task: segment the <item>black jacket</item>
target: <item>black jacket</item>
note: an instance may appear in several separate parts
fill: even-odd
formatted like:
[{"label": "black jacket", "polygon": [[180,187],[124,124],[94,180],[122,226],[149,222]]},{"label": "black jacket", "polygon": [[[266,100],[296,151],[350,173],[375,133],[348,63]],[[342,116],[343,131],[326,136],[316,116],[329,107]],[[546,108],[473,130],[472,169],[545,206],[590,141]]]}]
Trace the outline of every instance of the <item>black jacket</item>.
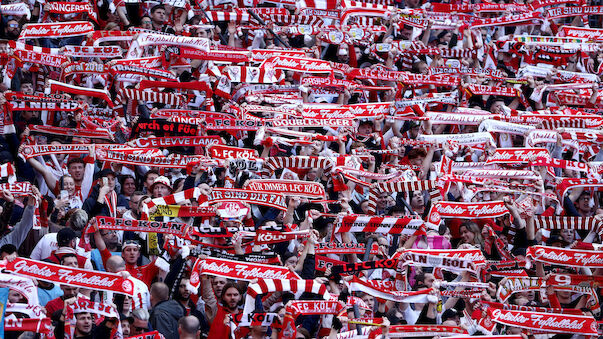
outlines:
[{"label": "black jacket", "polygon": [[184,316],[184,311],[180,304],[175,300],[166,300],[159,303],[152,309],[149,320],[152,328],[158,331],[165,336],[166,339],[178,339],[178,320]]},{"label": "black jacket", "polygon": [[[99,191],[100,187],[97,185],[92,188],[90,195],[83,203],[82,209],[87,212],[90,218],[97,216],[110,216],[110,212],[109,208],[106,204],[102,204],[97,201],[99,195]],[[128,207],[128,201],[125,196],[121,194],[117,194],[117,207]]]}]

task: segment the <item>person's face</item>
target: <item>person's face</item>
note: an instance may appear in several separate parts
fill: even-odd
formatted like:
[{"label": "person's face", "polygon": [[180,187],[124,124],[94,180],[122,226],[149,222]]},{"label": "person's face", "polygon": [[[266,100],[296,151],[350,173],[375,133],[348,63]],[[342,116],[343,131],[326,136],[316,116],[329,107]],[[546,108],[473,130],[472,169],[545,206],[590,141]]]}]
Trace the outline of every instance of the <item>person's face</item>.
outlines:
[{"label": "person's face", "polygon": [[463,239],[464,243],[472,244],[474,240],[475,236],[466,226],[462,226],[460,229],[461,237]]},{"label": "person's face", "polygon": [[386,199],[386,205],[387,207],[391,207],[395,206],[396,203],[393,197],[392,196],[388,196]]},{"label": "person's face", "polygon": [[216,295],[221,295],[222,290],[227,281],[225,278],[219,277],[215,277],[212,282],[212,286],[214,291]]},{"label": "person's face", "polygon": [[65,285],[61,285],[61,289],[63,290],[64,298],[64,299],[68,299],[77,295],[78,291],[78,288],[76,287]]},{"label": "person's face", "polygon": [[76,331],[81,335],[85,335],[90,333],[92,329],[92,318],[90,314],[91,313],[78,313],[80,314],[76,314]]},{"label": "person's face", "polygon": [[435,276],[432,274],[429,273],[425,274],[424,284],[426,288],[432,288],[433,284],[434,280],[435,282]]},{"label": "person's face", "polygon": [[204,38],[208,38],[209,36],[209,35],[208,31],[204,29],[200,29],[199,31],[198,29],[198,36]]},{"label": "person's face", "polygon": [[316,169],[311,169],[307,174],[307,179],[310,181],[315,181],[317,179],[318,175],[318,170]]},{"label": "person's face", "polygon": [[374,307],[374,298],[372,295],[366,294],[362,297],[362,299],[367,305],[370,310],[372,310]]},{"label": "person's face", "polygon": [[152,14],[152,18],[155,23],[159,24],[163,24],[165,21],[165,16],[166,14],[164,9],[158,9]]},{"label": "person's face", "polygon": [[145,183],[145,187],[150,187],[158,176],[158,174],[152,173],[148,175],[146,180]]},{"label": "person's face", "polygon": [[83,178],[85,170],[84,164],[80,163],[73,163],[68,167],[68,171],[72,178],[77,182],[83,180]]},{"label": "person's face", "polygon": [[115,176],[111,175],[108,175],[106,176],[108,185],[112,190],[115,189],[116,181],[116,180]]},{"label": "person's face", "polygon": [[182,279],[179,285],[179,292],[181,296],[183,299],[187,299],[189,298],[191,293],[190,292],[187,288],[187,285],[189,281],[188,279]]},{"label": "person's face", "polygon": [[[132,297],[125,295],[127,296],[124,296],[123,302],[122,304],[124,312],[122,313],[125,313],[131,310],[132,310]],[[123,325],[123,323],[127,323],[130,324],[127,322],[122,322]],[[115,303],[115,300],[114,301]]]},{"label": "person's face", "polygon": [[362,210],[363,214],[368,214],[369,210],[369,205],[368,201],[363,201],[360,206],[361,210]]},{"label": "person's face", "polygon": [[31,120],[34,116],[34,112],[32,111],[21,111],[20,113],[23,120],[27,121]]},{"label": "person's face", "polygon": [[32,84],[30,83],[23,83],[21,86],[21,90],[24,94],[28,95],[32,95],[34,93],[34,89]]},{"label": "person's face", "polygon": [[156,184],[153,188],[153,196],[157,198],[159,197],[163,197],[169,195],[170,195],[170,191],[168,187],[166,185],[160,184]]},{"label": "person's face", "polygon": [[126,178],[122,186],[124,194],[127,196],[131,196],[131,195],[136,189],[136,187],[135,182],[133,178]]},{"label": "person's face", "polygon": [[413,138],[414,138],[418,137],[420,130],[421,125],[416,125],[409,129],[409,135]]},{"label": "person's face", "polygon": [[290,268],[288,269],[294,270],[297,265],[298,261],[298,259],[296,256],[292,256],[287,259],[284,264],[285,264],[285,267]]},{"label": "person's face", "polygon": [[384,253],[388,253],[389,245],[388,241],[386,238],[382,237],[383,238],[379,238],[377,242],[378,242],[379,249],[383,251]]},{"label": "person's face", "polygon": [[409,40],[411,39],[413,30],[410,28],[403,28],[400,32],[400,34],[404,41],[405,40]]},{"label": "person's face", "polygon": [[153,29],[152,22],[151,18],[145,17],[141,20],[141,28],[146,29]]},{"label": "person's face", "polygon": [[223,300],[224,304],[227,308],[231,310],[235,310],[237,307],[241,299],[241,296],[239,292],[236,288],[232,287],[231,287],[225,292]]},{"label": "person's face", "polygon": [[134,246],[127,246],[122,252],[123,259],[124,259],[126,263],[131,265],[135,265],[140,255],[140,251],[138,247]]},{"label": "person's face", "polygon": [[146,332],[148,332],[148,321],[142,320],[134,317],[134,321],[131,327],[130,332],[131,330],[131,335],[140,335]]},{"label": "person's face", "polygon": [[18,37],[20,33],[21,30],[19,25],[17,21],[15,20],[10,20],[7,22],[6,31],[7,34],[10,39],[14,39]]},{"label": "person's face", "polygon": [[311,147],[311,151],[313,154],[317,154],[322,151],[324,144],[322,141],[318,140],[314,141]]},{"label": "person's face", "polygon": [[367,123],[363,123],[359,125],[358,130],[358,134],[362,135],[366,135],[371,134],[373,130],[372,125],[372,124]]},{"label": "person's face", "polygon": [[63,259],[63,263],[62,265],[64,266],[76,268],[78,267],[78,262],[76,257],[70,257],[72,256]]},{"label": "person's face", "polygon": [[130,324],[128,321],[125,321],[121,322],[122,329],[122,333],[124,337],[128,337],[131,335],[130,328]]},{"label": "person's face", "polygon": [[67,191],[69,194],[69,196],[73,196],[75,192],[76,185],[74,180],[72,177],[66,176],[63,179],[63,189]]},{"label": "person's face", "polygon": [[574,241],[575,237],[575,231],[572,229],[563,229],[560,231],[560,235],[563,240],[569,243],[571,243]]},{"label": "person's face", "polygon": [[578,209],[583,210],[585,211],[590,210],[589,201],[590,201],[590,197],[587,195],[583,195],[579,197],[578,202]]},{"label": "person's face", "polygon": [[113,248],[117,246],[119,241],[117,234],[115,230],[100,230],[100,234],[108,248]]},{"label": "person's face", "polygon": [[8,302],[13,303],[17,303],[22,299],[22,295],[18,292],[13,290],[9,290],[8,298]]},{"label": "person's face", "polygon": [[130,209],[134,210],[132,211],[138,212],[139,209],[138,208],[140,201],[141,200],[143,196],[141,195],[135,195],[130,199],[129,204]]},{"label": "person's face", "polygon": [[421,191],[414,191],[413,193],[413,197],[411,201],[411,207],[422,207],[424,206],[424,202],[423,195]]},{"label": "person's face", "polygon": [[380,193],[377,200],[377,204],[380,209],[382,209],[386,207],[388,194],[386,193]]},{"label": "person's face", "polygon": [[425,158],[422,156],[416,156],[418,157],[409,160],[410,164],[414,166],[421,166],[423,163]]}]

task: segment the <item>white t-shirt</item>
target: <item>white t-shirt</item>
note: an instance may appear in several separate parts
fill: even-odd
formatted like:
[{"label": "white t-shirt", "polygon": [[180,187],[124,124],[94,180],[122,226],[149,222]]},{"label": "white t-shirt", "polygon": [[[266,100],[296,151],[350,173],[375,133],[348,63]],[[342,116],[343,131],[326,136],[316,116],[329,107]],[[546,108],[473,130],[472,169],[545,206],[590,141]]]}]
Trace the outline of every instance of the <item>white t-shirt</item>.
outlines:
[{"label": "white t-shirt", "polygon": [[[44,235],[36,245],[31,253],[30,258],[34,260],[42,260],[48,258],[52,253],[58,249],[57,237],[57,233],[49,233]],[[83,256],[90,259],[90,252],[87,252],[82,248],[76,245],[76,253],[81,256]],[[79,244],[79,238],[76,238],[76,244]]]}]

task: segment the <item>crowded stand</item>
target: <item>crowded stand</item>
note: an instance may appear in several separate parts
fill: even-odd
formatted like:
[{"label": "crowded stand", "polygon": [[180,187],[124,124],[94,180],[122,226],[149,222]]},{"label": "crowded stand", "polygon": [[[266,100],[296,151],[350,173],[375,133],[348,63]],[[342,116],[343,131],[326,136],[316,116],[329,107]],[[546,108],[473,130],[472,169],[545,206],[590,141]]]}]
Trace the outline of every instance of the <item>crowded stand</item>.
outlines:
[{"label": "crowded stand", "polygon": [[600,300],[603,281],[603,86],[603,3],[593,0],[533,0],[509,2],[398,0],[171,0],[25,1],[5,0],[0,6],[0,130],[0,338],[274,339],[431,338],[554,339],[602,338],[603,329]]}]

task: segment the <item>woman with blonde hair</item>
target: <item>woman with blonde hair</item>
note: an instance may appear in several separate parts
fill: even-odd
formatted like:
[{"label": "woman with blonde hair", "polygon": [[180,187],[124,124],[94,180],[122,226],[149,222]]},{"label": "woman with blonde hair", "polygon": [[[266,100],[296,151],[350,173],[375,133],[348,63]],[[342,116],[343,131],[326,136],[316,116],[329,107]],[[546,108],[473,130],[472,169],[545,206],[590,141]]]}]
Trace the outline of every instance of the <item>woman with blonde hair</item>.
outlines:
[{"label": "woman with blonde hair", "polygon": [[480,249],[484,249],[484,240],[481,234],[481,231],[479,227],[475,222],[471,221],[466,221],[468,222],[463,223],[459,229],[461,236],[461,240],[459,244],[465,244],[472,245]]}]

